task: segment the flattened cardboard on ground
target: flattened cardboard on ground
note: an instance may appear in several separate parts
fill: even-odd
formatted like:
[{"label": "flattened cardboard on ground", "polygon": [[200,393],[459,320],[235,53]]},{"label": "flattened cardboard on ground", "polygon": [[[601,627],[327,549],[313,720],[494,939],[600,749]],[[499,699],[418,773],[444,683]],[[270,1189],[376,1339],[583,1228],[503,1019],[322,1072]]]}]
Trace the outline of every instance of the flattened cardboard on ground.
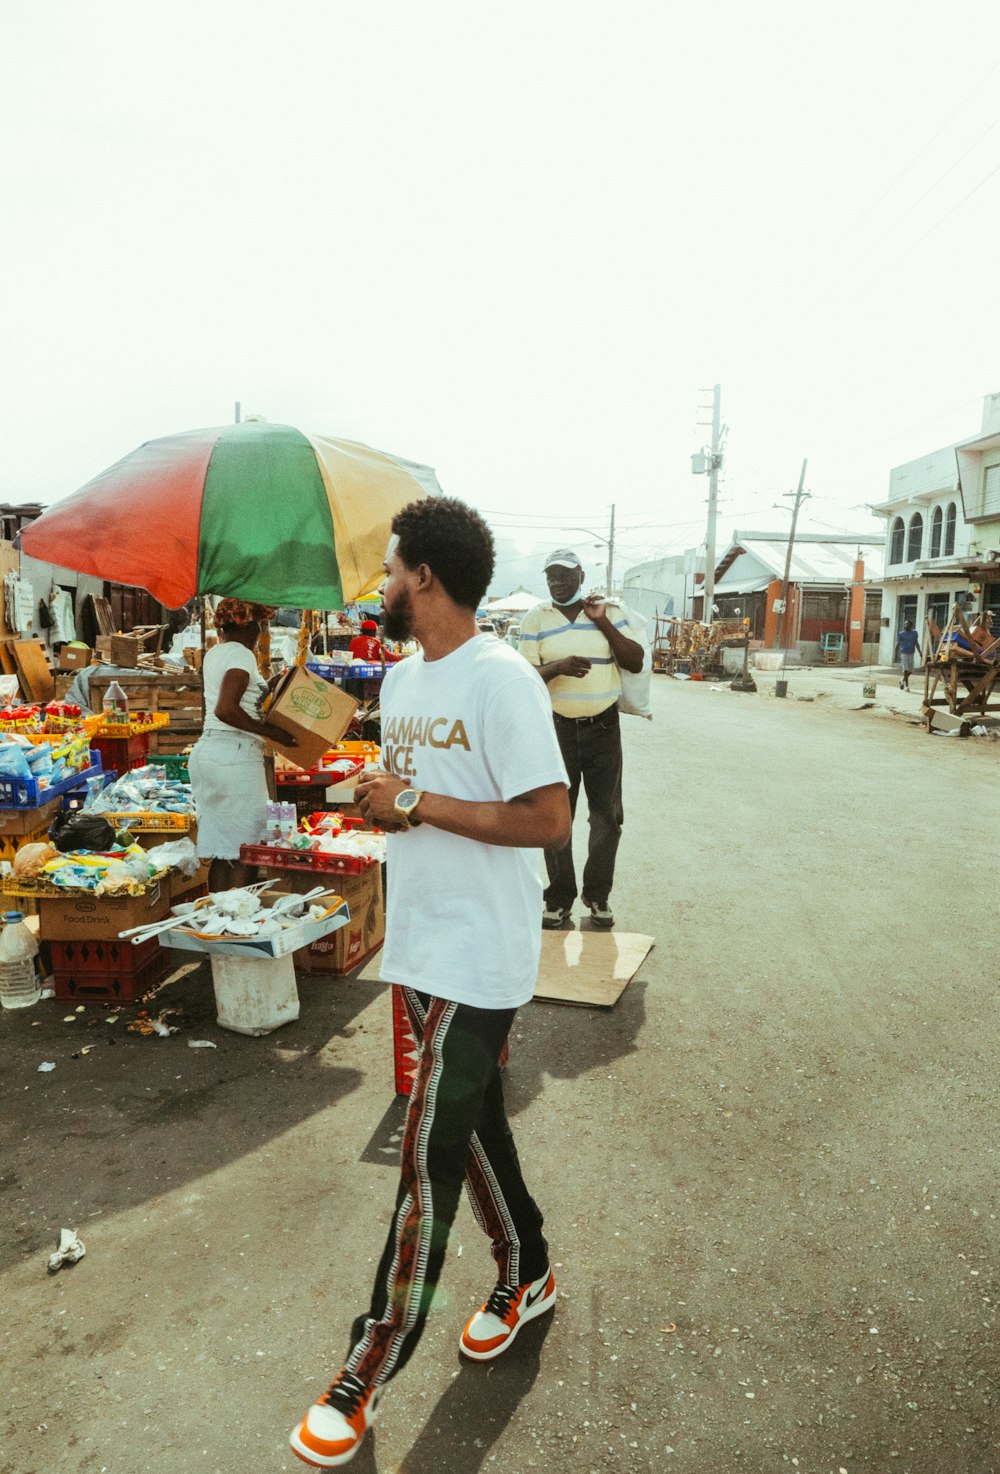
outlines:
[{"label": "flattened cardboard on ground", "polygon": [[[539,975],[534,997],[542,1001],[552,1001],[588,1007],[613,1008],[655,943],[655,938],[642,934],[589,930],[543,931]],[[379,982],[381,959],[377,956],[360,972],[360,981]]]},{"label": "flattened cardboard on ground", "polygon": [[343,737],[358,706],[358,702],[334,685],[296,666],[290,669],[276,687],[266,707],[267,720],[288,731],[296,740],[297,745],[293,747],[274,742],[270,745],[291,763],[305,769],[314,767],[326,751]]},{"label": "flattened cardboard on ground", "polygon": [[538,981],[534,997],[539,1000],[610,1009],[614,1006],[655,943],[655,938],[643,934],[589,930],[543,931]]}]

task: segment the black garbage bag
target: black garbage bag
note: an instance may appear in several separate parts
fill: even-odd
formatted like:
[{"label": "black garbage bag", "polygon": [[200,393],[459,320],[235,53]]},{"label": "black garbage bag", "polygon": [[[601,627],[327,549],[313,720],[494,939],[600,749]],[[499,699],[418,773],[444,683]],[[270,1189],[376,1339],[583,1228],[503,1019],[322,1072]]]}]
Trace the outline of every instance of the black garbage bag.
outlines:
[{"label": "black garbage bag", "polygon": [[65,853],[76,850],[109,851],[115,843],[115,831],[107,819],[80,811],[74,812],[63,811],[56,814],[49,828],[49,838],[59,851]]}]

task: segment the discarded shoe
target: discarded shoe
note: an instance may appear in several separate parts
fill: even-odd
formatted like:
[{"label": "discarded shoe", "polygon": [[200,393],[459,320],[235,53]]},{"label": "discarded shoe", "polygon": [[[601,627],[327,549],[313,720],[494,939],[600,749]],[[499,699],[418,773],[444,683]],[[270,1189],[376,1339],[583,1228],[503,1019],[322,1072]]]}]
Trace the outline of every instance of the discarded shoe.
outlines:
[{"label": "discarded shoe", "polygon": [[290,1437],[291,1450],[304,1462],[316,1468],[334,1468],[345,1464],[353,1457],[376,1416],[376,1408],[383,1389],[367,1387],[352,1374],[343,1369],[326,1392],[310,1409]]},{"label": "discarded shoe", "polygon": [[471,1359],[488,1360],[500,1355],[510,1346],[522,1325],[544,1313],[554,1306],[556,1298],[555,1280],[549,1269],[539,1279],[516,1286],[498,1284],[485,1304],[471,1317],[460,1338],[460,1351]]}]

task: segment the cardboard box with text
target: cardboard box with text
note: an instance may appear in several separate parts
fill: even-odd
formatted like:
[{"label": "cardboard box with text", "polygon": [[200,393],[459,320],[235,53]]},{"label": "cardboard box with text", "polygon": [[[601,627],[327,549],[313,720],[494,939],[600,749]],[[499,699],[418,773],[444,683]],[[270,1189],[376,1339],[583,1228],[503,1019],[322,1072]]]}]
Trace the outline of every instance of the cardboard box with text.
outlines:
[{"label": "cardboard box with text", "polygon": [[326,751],[343,737],[358,706],[358,702],[337,687],[299,667],[292,667],[284,675],[266,704],[265,717],[267,721],[288,731],[297,740],[294,747],[272,742],[271,746],[286,759],[304,769],[313,768]]}]

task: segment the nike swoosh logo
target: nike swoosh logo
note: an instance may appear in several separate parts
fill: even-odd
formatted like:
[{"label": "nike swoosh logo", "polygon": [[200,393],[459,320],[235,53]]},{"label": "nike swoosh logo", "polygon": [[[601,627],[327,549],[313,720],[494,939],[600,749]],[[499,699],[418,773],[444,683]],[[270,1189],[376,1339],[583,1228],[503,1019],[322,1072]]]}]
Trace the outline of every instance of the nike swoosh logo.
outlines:
[{"label": "nike swoosh logo", "polygon": [[543,1285],[533,1293],[528,1292],[525,1297],[525,1307],[529,1308],[544,1294],[547,1287],[547,1281]]}]

